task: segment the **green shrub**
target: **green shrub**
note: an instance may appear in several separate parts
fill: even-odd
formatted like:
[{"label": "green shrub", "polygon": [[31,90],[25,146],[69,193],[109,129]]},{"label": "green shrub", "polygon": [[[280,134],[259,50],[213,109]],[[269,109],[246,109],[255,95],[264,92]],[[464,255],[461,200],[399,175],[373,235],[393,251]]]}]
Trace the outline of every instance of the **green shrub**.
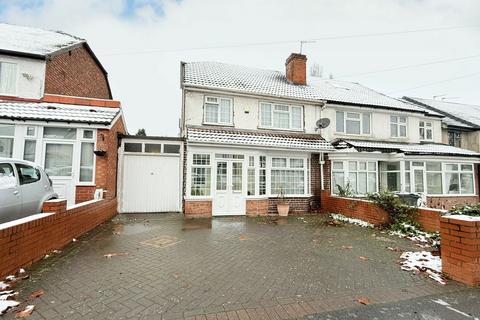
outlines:
[{"label": "green shrub", "polygon": [[480,202],[479,204],[475,204],[471,205],[469,204],[457,205],[453,207],[449,210],[449,214],[458,215],[479,216],[480,216]]},{"label": "green shrub", "polygon": [[337,184],[336,186],[338,190],[338,196],[343,197],[352,197],[354,194],[352,190],[349,182],[344,186],[346,187],[342,187],[342,186]]},{"label": "green shrub", "polygon": [[390,227],[395,230],[405,223],[414,226],[418,226],[415,220],[415,216],[417,211],[415,206],[409,206],[401,202],[400,198],[392,192],[388,191],[381,191],[381,192],[368,195],[368,199],[373,202],[381,208],[386,211],[389,216],[390,220]]}]

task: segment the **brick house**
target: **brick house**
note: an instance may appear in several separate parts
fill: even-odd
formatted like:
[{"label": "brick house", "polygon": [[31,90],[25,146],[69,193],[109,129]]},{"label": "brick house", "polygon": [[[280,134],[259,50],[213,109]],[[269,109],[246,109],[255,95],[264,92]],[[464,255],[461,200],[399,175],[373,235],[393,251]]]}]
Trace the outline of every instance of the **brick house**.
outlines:
[{"label": "brick house", "polygon": [[348,187],[355,196],[362,197],[368,193],[386,189],[398,192],[413,192],[422,194],[429,206],[447,208],[456,203],[478,201],[477,173],[480,156],[477,152],[442,144],[442,122],[443,114],[422,108],[410,102],[390,97],[358,84],[330,79],[307,78],[306,69],[307,56],[292,53],[286,61],[286,73],[213,62],[197,62],[181,63],[182,108],[181,135],[185,138],[184,175],[184,212],[186,216],[242,215],[260,215],[276,213],[277,196],[282,190],[290,204],[292,214],[321,210],[321,200],[339,192],[339,187]]},{"label": "brick house", "polygon": [[54,188],[60,197],[67,199],[69,205],[93,199],[95,189],[104,189],[106,199],[113,199],[116,195],[117,145],[117,133],[125,133],[125,126],[119,101],[113,100],[106,71],[85,40],[59,31],[50,31],[6,24],[0,24],[0,157],[25,159],[43,166],[53,181]]}]

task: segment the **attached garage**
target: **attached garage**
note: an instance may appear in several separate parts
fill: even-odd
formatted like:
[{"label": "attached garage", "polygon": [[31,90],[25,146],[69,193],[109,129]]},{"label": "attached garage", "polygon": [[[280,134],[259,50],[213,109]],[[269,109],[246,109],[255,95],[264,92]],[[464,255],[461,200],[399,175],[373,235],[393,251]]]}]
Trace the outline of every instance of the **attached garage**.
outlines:
[{"label": "attached garage", "polygon": [[121,142],[119,164],[119,213],[141,213],[182,212],[182,166],[183,142],[181,138],[165,137],[155,137],[123,136]]}]

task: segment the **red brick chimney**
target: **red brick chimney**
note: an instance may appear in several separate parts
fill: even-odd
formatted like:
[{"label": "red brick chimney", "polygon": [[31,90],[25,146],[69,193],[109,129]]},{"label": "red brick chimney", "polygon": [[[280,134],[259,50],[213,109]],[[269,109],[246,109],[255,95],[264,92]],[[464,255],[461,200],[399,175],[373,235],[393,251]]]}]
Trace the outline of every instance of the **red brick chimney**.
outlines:
[{"label": "red brick chimney", "polygon": [[306,65],[307,57],[302,54],[292,53],[287,59],[285,64],[286,66],[286,76],[287,80],[295,84],[302,85],[306,85]]}]

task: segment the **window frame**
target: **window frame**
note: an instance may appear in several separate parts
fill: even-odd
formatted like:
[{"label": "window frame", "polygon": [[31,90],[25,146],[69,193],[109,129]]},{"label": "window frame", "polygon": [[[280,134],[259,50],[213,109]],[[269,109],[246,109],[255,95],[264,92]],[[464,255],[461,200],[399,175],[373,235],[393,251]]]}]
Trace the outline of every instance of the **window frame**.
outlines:
[{"label": "window frame", "polygon": [[[226,97],[222,96],[209,95],[205,95],[204,97],[203,104],[203,124],[208,125],[232,126],[233,126],[234,122],[234,100],[231,98]],[[220,112],[220,107],[221,103],[220,103],[222,99],[230,101],[230,117],[229,122],[223,122],[219,120],[221,119]],[[217,122],[211,122],[207,121],[206,116],[206,103],[211,104],[215,104],[217,107]],[[208,102],[206,101],[210,98],[214,99],[218,99],[216,103],[212,102]]]},{"label": "window frame", "polygon": [[[304,105],[298,105],[285,103],[264,101],[260,101],[258,107],[258,128],[265,129],[277,130],[292,131],[304,131],[305,124],[304,121],[305,116],[304,115]],[[283,113],[289,115],[289,128],[276,127],[274,124],[274,113]],[[270,105],[270,125],[266,124],[263,124],[263,114],[262,109],[263,105]],[[300,128],[293,128],[293,109],[296,108],[300,109]],[[276,106],[281,106],[288,107],[288,111],[276,110],[275,109]]]},{"label": "window frame", "polygon": [[0,139],[10,140],[11,144],[11,152],[10,156],[6,156],[6,158],[12,158],[14,155],[15,142],[15,138],[17,130],[17,128],[15,124],[13,124],[1,123],[0,125],[9,126],[9,127],[13,127],[13,134],[11,135],[0,135]]},{"label": "window frame", "polygon": [[[390,134],[390,138],[399,139],[404,139],[408,138],[408,116],[398,115],[394,115],[390,114],[389,128]],[[401,132],[400,127],[401,127],[404,126],[405,128],[405,136],[401,136],[400,133]],[[396,135],[392,135],[392,125],[396,125]],[[405,122],[403,123],[399,120],[403,118],[405,118]],[[397,118],[396,122],[393,122],[393,118]]]},{"label": "window frame", "polygon": [[[197,152],[193,152],[190,163],[191,164],[190,168],[190,172],[189,176],[190,176],[188,195],[192,198],[209,198],[213,196],[212,187],[214,184],[215,181],[215,189],[216,187],[216,178],[214,182],[213,176],[217,177],[216,176],[216,166],[213,166],[214,163],[216,163],[215,158],[209,153]],[[205,194],[193,194],[194,182],[194,169],[201,168],[205,169],[205,181],[209,180],[208,181],[208,185],[204,188]],[[208,157],[208,163],[203,164],[201,163],[195,163],[195,155],[206,156],[206,160]],[[209,178],[206,174],[209,169]]]},{"label": "window frame", "polygon": [[[429,121],[420,120],[419,123],[419,140],[422,141],[433,141],[433,132],[434,134],[433,126],[433,122]],[[430,138],[428,138],[428,131],[430,131]],[[423,130],[423,136],[422,133],[422,128]],[[429,124],[430,126],[427,125]]]},{"label": "window frame", "polygon": [[[335,110],[335,133],[340,134],[354,136],[359,136],[357,135],[366,136],[372,136],[372,112],[363,112],[344,110]],[[359,127],[360,133],[347,133],[347,121],[354,121],[359,122]],[[337,121],[338,117],[337,116],[338,112],[343,114],[343,131],[338,131]],[[369,120],[368,125],[368,133],[365,133],[365,127],[364,122],[365,116],[368,116]],[[356,118],[348,117],[348,114],[356,114],[360,117]]]},{"label": "window frame", "polygon": [[[354,196],[363,197],[372,192],[378,192],[379,188],[379,168],[378,161],[371,159],[344,159],[340,160],[332,159],[331,163],[330,190],[332,195],[338,196],[337,187],[334,182],[335,182],[334,175],[335,173],[343,175],[343,188],[350,182],[350,173],[356,173],[356,179],[355,188],[352,189]],[[366,189],[367,193],[363,194],[358,192],[360,184],[359,176],[361,172],[366,174]],[[368,179],[370,174],[375,174],[375,190],[369,192],[369,183]],[[350,169],[350,163],[355,163],[356,165],[355,170]],[[334,168],[336,163],[342,164],[342,168]],[[375,170],[371,170],[369,164],[375,164]],[[360,163],[365,163],[365,169],[361,169]]]},{"label": "window frame", "polygon": [[[462,144],[462,133],[461,131],[453,130],[449,130],[447,131],[448,145],[456,147],[461,148]],[[453,145],[451,142],[451,137],[453,140]],[[458,145],[455,143],[458,142]]]},{"label": "window frame", "polygon": [[19,71],[18,63],[16,62],[1,60],[0,61],[0,78],[1,76],[1,68],[2,70],[1,64],[5,63],[6,64],[11,64],[15,66],[14,85],[14,91],[13,93],[9,93],[0,91],[0,95],[7,96],[15,97],[18,96],[18,88],[19,74],[18,69]]},{"label": "window frame", "polygon": [[[270,190],[270,196],[278,196],[278,191],[272,190],[273,178],[272,171],[292,171],[303,172],[303,193],[290,193],[286,192],[287,188],[283,188],[284,196],[289,197],[305,196],[309,195],[309,191],[310,189],[307,184],[309,180],[306,176],[309,174],[309,170],[308,166],[310,163],[306,160],[309,158],[299,157],[293,157],[272,155],[272,156],[268,158],[269,167],[268,170],[269,179],[267,181],[268,189]],[[273,166],[274,159],[286,159],[286,166]],[[292,160],[302,160],[302,167],[296,167],[291,165]],[[288,188],[288,190],[296,188]]]}]

